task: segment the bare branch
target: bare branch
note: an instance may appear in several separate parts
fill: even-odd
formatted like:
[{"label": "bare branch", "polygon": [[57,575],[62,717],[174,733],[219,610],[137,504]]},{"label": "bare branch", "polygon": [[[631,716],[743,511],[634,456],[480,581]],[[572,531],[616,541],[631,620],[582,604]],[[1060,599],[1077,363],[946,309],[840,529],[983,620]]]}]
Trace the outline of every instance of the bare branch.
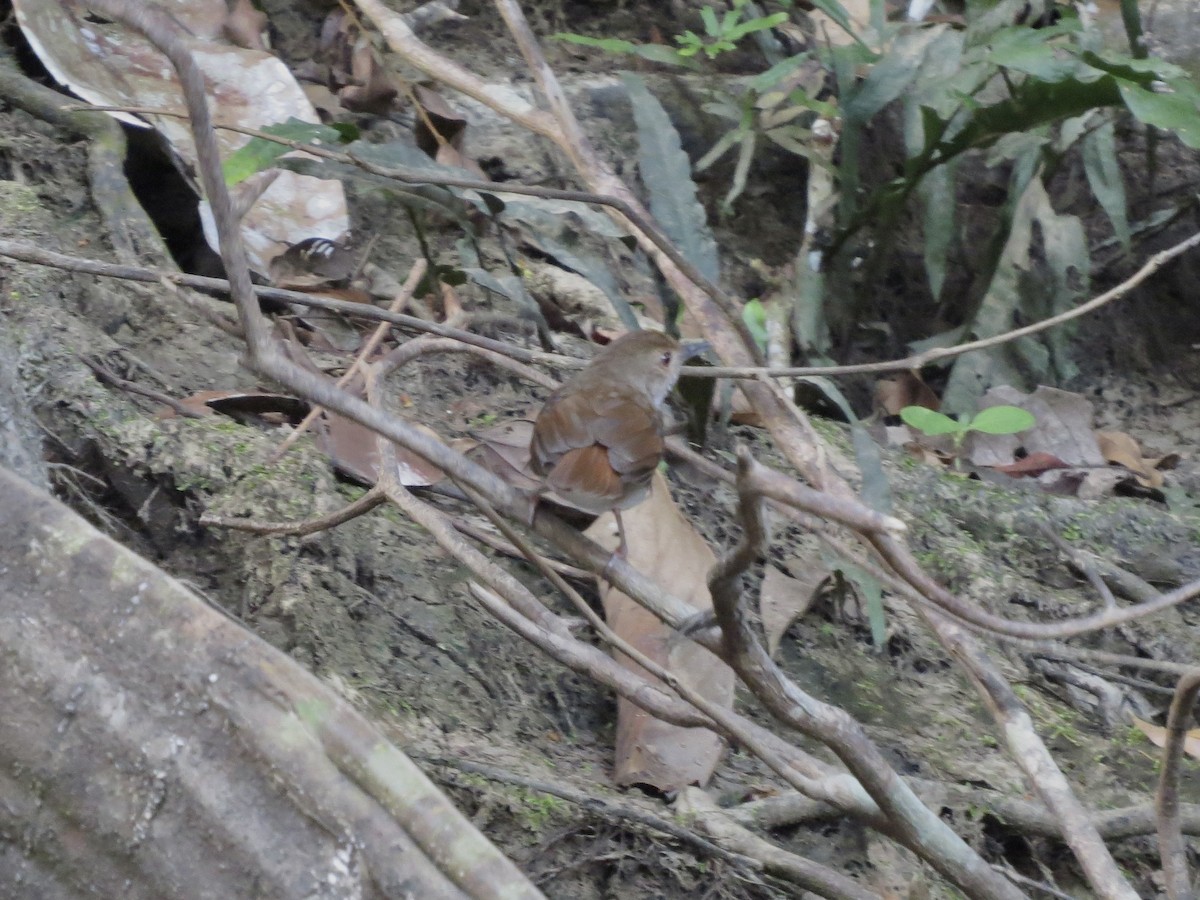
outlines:
[{"label": "bare branch", "polygon": [[1179,770],[1187,728],[1200,686],[1200,669],[1193,669],[1179,680],[1168,716],[1166,742],[1163,748],[1163,761],[1156,801],[1158,816],[1158,840],[1167,895],[1172,900],[1187,900],[1192,897],[1190,875],[1187,860],[1187,849],[1182,837],[1178,791]]}]

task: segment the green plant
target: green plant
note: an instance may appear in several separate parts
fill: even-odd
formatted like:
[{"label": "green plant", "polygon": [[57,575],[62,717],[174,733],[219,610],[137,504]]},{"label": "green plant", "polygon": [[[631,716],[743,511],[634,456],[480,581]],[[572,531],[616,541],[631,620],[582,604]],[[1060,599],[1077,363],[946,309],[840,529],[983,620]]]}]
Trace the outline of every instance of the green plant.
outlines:
[{"label": "green plant", "polygon": [[911,406],[900,409],[900,418],[908,425],[929,436],[951,435],[955,451],[959,450],[968,433],[972,431],[995,435],[1014,434],[1032,428],[1036,422],[1035,417],[1026,410],[1013,406],[999,405],[984,409],[973,417],[966,414],[957,419],[924,407]]},{"label": "green plant", "polygon": [[712,7],[701,7],[700,14],[704,30],[703,37],[690,30],[675,36],[676,48],[659,44],[639,44],[621,39],[603,37],[599,38],[573,33],[560,33],[553,35],[555,39],[584,46],[588,46],[614,53],[635,55],[656,62],[694,67],[693,58],[702,53],[709,61],[722,54],[736,49],[737,42],[748,35],[773,28],[787,20],[789,14],[781,12],[766,16],[743,19],[749,8],[749,0],[733,0],[732,7],[719,17]]},{"label": "green plant", "polygon": [[700,12],[705,31],[705,37],[700,37],[690,30],[676,36],[675,40],[680,46],[678,51],[681,57],[688,58],[702,51],[710,60],[722,53],[736,49],[737,41],[754,32],[772,29],[788,19],[788,14],[783,12],[761,17],[743,20],[742,16],[747,10],[749,0],[733,0],[732,7],[719,19],[712,7],[701,7]]}]

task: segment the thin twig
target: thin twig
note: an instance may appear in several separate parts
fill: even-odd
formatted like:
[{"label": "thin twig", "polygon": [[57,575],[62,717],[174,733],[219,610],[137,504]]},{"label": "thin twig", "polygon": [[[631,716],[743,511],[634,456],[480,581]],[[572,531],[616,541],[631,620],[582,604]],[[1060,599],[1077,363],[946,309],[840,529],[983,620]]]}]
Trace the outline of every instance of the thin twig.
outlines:
[{"label": "thin twig", "polygon": [[[391,328],[390,324],[382,323],[376,328],[355,358],[351,365],[336,383],[338,387],[344,387],[355,377],[374,353]],[[389,312],[398,313],[405,307],[428,267],[427,261],[419,258],[411,269],[408,277],[388,308]],[[308,414],[287,437],[267,460],[267,464],[275,464],[300,439],[310,426],[325,411],[322,407],[314,405]]]},{"label": "thin twig", "polygon": [[203,418],[204,414],[188,407],[176,399],[164,393],[147,388],[119,376],[97,361],[79,354],[78,359],[91,369],[100,381],[128,392],[149,398],[165,405],[172,409],[177,415],[188,418]]},{"label": "thin twig", "polygon": [[500,768],[457,758],[417,753],[411,754],[416,760],[455,769],[491,780],[554,796],[574,804],[609,821],[621,824],[633,823],[668,835],[708,856],[720,859],[744,870],[746,874],[756,880],[763,867],[761,862],[751,856],[729,851],[692,831],[664,818],[623,803],[619,803],[577,790],[564,784],[526,777]]},{"label": "thin twig", "polygon": [[1182,836],[1178,790],[1179,769],[1188,729],[1187,725],[1200,689],[1200,669],[1194,669],[1180,679],[1169,711],[1161,772],[1156,798],[1158,817],[1158,840],[1166,890],[1169,900],[1189,900],[1192,896],[1186,846]]},{"label": "thin twig", "polygon": [[[527,559],[521,550],[513,544],[461,518],[453,518],[450,523],[459,532],[508,556],[518,559]],[[578,580],[591,580],[595,577],[591,572],[555,559],[546,558],[546,563],[561,575]]]},{"label": "thin twig", "polygon": [[320,516],[295,522],[272,522],[223,516],[207,512],[201,515],[199,521],[202,525],[223,527],[259,535],[271,535],[304,536],[328,530],[367,513],[387,501],[386,495],[378,487],[374,487],[352,502],[333,512]]}]

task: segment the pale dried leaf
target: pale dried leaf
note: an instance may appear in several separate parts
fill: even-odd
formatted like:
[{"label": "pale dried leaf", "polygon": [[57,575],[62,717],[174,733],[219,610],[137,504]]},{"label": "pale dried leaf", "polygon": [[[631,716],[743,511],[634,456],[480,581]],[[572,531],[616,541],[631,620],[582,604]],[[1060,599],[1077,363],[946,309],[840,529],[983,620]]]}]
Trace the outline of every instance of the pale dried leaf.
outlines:
[{"label": "pale dried leaf", "polygon": [[[661,473],[655,473],[651,498],[621,514],[627,535],[629,563],[701,612],[712,608],[705,577],[716,559],[711,549],[680,512]],[[719,760],[723,747],[721,739],[707,729],[681,728],[656,719],[622,698],[618,703],[617,745],[614,779],[619,785],[644,784],[665,792],[708,781]],[[602,592],[608,624],[630,644],[671,671],[680,680],[726,708],[733,706],[734,672],[707,650],[682,638],[626,596],[605,583]],[[609,549],[617,546],[615,519],[607,512],[588,529],[587,535]],[[645,676],[644,669],[620,655],[623,665]]]},{"label": "pale dried leaf", "polygon": [[876,382],[874,394],[874,408],[886,415],[898,415],[901,409],[910,406],[919,406],[937,411],[940,407],[940,402],[936,394],[915,372],[904,371],[881,378]]},{"label": "pale dried leaf", "polygon": [[[1169,732],[1167,728],[1143,720],[1136,716],[1132,716],[1132,724],[1143,732],[1152,743],[1161,748],[1165,746]],[[1192,729],[1187,732],[1184,740],[1183,751],[1194,758],[1200,758],[1200,729]]]},{"label": "pale dried leaf", "polygon": [[251,0],[235,0],[223,25],[222,33],[227,40],[236,46],[248,49],[268,51],[265,35],[268,18],[266,14],[255,8]]},{"label": "pale dried leaf", "polygon": [[[318,446],[328,455],[339,472],[366,484],[373,484],[378,480],[380,469],[380,457],[375,433],[366,427],[327,410],[314,428]],[[394,445],[396,468],[394,475],[400,484],[407,486],[426,486],[441,481],[444,476],[441,470],[399,445]],[[437,439],[437,432],[417,423],[414,427]]]},{"label": "pale dried leaf", "polygon": [[[83,21],[76,6],[61,0],[14,0],[17,20],[32,48],[53,77],[88,102],[98,105],[180,109],[185,107],[174,69],[148,42],[118,24]],[[228,15],[225,0],[176,0],[162,4],[191,34],[184,40],[204,74],[213,107],[219,109],[221,123],[257,129],[294,118],[317,123],[317,114],[283,62],[262,50],[250,50],[225,44],[222,32]],[[349,216],[341,183],[283,172],[242,220],[242,232],[253,269],[266,273],[268,260],[279,252],[280,246],[317,236],[334,239],[349,229]],[[137,117],[116,113],[118,119],[143,128],[148,122],[162,133],[190,171],[196,169],[196,156],[188,121],[172,117]],[[251,138],[226,130],[217,130],[222,156],[227,156]],[[208,202],[201,203],[201,217],[208,243],[218,247]]]},{"label": "pale dried leaf", "polygon": [[760,615],[769,653],[773,658],[784,634],[791,623],[807,613],[816,598],[819,586],[828,574],[828,570],[814,555],[803,568],[812,574],[802,580],[786,574],[773,565],[766,565],[760,591]]},{"label": "pale dried leaf", "polygon": [[[988,391],[981,400],[980,409],[1005,404],[1022,408],[1033,414],[1036,420],[1035,426],[1019,435],[970,435],[969,446],[989,447],[988,459],[1003,455],[1001,445],[1011,445],[1007,458],[999,461],[1005,463],[1013,461],[1012,450],[1022,445],[1028,453],[1043,452],[1053,455],[1070,465],[1087,466],[1104,466],[1105,462],[1092,428],[1093,404],[1082,395],[1044,386],[1027,395],[1009,386],[997,386]],[[999,437],[1000,441],[982,440]],[[982,466],[995,463],[976,462]]]},{"label": "pale dried leaf", "polygon": [[1137,481],[1141,486],[1149,488],[1160,488],[1164,482],[1164,477],[1156,468],[1154,462],[1143,457],[1138,442],[1131,436],[1124,432],[1098,431],[1095,435],[1104,458],[1111,464],[1119,465],[1132,472]]}]

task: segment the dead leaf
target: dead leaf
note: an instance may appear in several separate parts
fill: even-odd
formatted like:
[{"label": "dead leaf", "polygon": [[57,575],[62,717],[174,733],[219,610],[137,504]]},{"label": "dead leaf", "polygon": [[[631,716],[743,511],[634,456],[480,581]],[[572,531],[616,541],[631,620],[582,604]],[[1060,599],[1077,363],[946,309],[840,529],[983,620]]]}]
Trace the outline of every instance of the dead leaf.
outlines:
[{"label": "dead leaf", "polygon": [[483,180],[491,180],[484,170],[466,152],[465,145],[467,122],[465,115],[455,110],[443,96],[433,87],[419,84],[412,89],[418,108],[413,128],[414,141],[421,150],[440,164],[468,170]]},{"label": "dead leaf", "polygon": [[[343,474],[365,484],[372,485],[379,479],[380,459],[375,433],[368,428],[334,413],[326,411],[314,426],[316,443],[330,458],[335,468]],[[394,445],[397,481],[406,486],[426,486],[442,480],[444,476],[441,470],[399,445]],[[435,431],[417,423],[414,427],[435,438],[439,437]]]},{"label": "dead leaf", "polygon": [[[206,390],[197,392],[179,401],[181,405],[190,411],[202,416],[213,415],[217,413],[233,416],[240,414],[261,416],[270,413],[279,413],[296,420],[303,417],[309,409],[309,404],[292,396],[258,391],[232,390]],[[157,414],[159,418],[169,418],[175,416],[175,411],[165,407]]]},{"label": "dead leaf", "polygon": [[828,575],[828,569],[815,556],[802,568],[812,574],[802,580],[786,574],[774,565],[766,565],[760,591],[760,614],[770,656],[774,657],[784,634],[792,622],[806,614],[816,599],[819,586]]},{"label": "dead leaf", "polygon": [[[743,425],[753,427],[763,427],[763,421],[761,416],[753,407],[740,388],[735,388],[732,394],[730,420],[732,424]],[[714,405],[720,402],[719,398],[720,392],[716,391],[714,395]]]},{"label": "dead leaf", "polygon": [[[54,78],[90,104],[176,110],[186,107],[174,68],[147,40],[116,22],[81,18],[86,5],[60,0],[15,0],[13,5],[19,25],[39,59]],[[280,59],[262,50],[231,46],[222,34],[229,15],[225,0],[191,0],[172,4],[170,14],[188,31],[184,42],[203,74],[211,107],[219,108],[221,123],[257,130],[293,117],[310,123],[319,119],[295,78]],[[349,229],[349,217],[342,183],[282,172],[241,220],[242,233],[253,270],[263,273],[281,242],[294,242],[313,235],[334,238]],[[114,117],[141,128],[149,121],[178,155],[180,172],[195,171],[197,164],[190,124],[186,118],[112,113]],[[230,130],[217,129],[221,156],[225,158],[252,138]],[[215,228],[207,201],[201,201],[201,218],[209,244],[216,248]]]},{"label": "dead leaf", "polygon": [[227,40],[236,46],[248,49],[268,51],[265,35],[268,18],[266,14],[255,8],[250,0],[235,0],[223,24],[222,31]]},{"label": "dead leaf", "polygon": [[993,466],[994,470],[1016,477],[1026,476],[1035,477],[1052,470],[1070,468],[1067,464],[1057,457],[1040,451],[1028,455],[1011,464]]},{"label": "dead leaf", "polygon": [[[628,544],[628,562],[700,611],[712,608],[705,578],[716,556],[675,505],[661,471],[655,474],[650,499],[622,513]],[[614,780],[621,785],[643,784],[667,792],[708,781],[722,754],[722,739],[706,729],[678,727],[658,720],[623,698],[618,701],[617,741]],[[681,638],[654,616],[606,583],[601,589],[608,624],[629,643],[676,675],[680,680],[726,708],[733,707],[734,673],[710,652],[691,641]],[[617,539],[614,516],[606,512],[585,532],[605,547],[616,549]],[[624,666],[649,678],[638,664],[618,654]]]},{"label": "dead leaf", "polygon": [[880,379],[875,383],[874,400],[874,408],[887,416],[898,415],[901,409],[910,406],[921,406],[935,411],[940,410],[940,400],[931,388],[914,371],[903,371]]},{"label": "dead leaf", "polygon": [[[543,484],[530,470],[530,442],[534,423],[532,419],[515,419],[472,432],[473,439],[465,449],[459,449],[468,457],[515,487],[524,490],[535,490]],[[463,447],[462,443],[456,442],[456,447]]]},{"label": "dead leaf", "polygon": [[[913,458],[927,465],[935,467],[943,467],[950,464],[954,458],[954,454],[950,452],[939,451],[914,440],[910,440],[902,445],[904,450]],[[902,426],[907,433],[908,426]],[[906,436],[911,438],[910,432]]]},{"label": "dead leaf", "polygon": [[350,83],[336,93],[343,106],[352,111],[376,115],[383,115],[391,112],[399,92],[390,74],[384,67],[368,36],[359,34],[355,40],[350,53]]},{"label": "dead leaf", "polygon": [[1160,488],[1164,482],[1164,477],[1155,467],[1153,462],[1143,457],[1138,442],[1125,432],[1097,431],[1096,436],[1100,450],[1107,462],[1121,466],[1133,473],[1137,481],[1144,488]]},{"label": "dead leaf", "polygon": [[[1165,746],[1169,732],[1167,728],[1147,722],[1133,715],[1132,722],[1136,728],[1142,731],[1153,744],[1160,748]],[[1192,729],[1187,731],[1184,740],[1183,751],[1194,758],[1200,758],[1200,729]]]},{"label": "dead leaf", "polygon": [[[1034,427],[1018,435],[971,435],[968,440],[971,447],[985,447],[989,450],[984,458],[992,461],[977,460],[973,452],[970,458],[977,465],[1007,464],[1013,460],[1013,450],[1022,445],[1029,454],[1044,452],[1057,457],[1071,466],[1105,466],[1105,461],[1092,429],[1093,405],[1083,395],[1042,386],[1027,395],[1009,386],[999,386],[989,390],[981,400],[980,409],[1003,404],[1017,406],[1033,414],[1036,420]],[[1001,447],[1011,447],[1005,459]]]}]

